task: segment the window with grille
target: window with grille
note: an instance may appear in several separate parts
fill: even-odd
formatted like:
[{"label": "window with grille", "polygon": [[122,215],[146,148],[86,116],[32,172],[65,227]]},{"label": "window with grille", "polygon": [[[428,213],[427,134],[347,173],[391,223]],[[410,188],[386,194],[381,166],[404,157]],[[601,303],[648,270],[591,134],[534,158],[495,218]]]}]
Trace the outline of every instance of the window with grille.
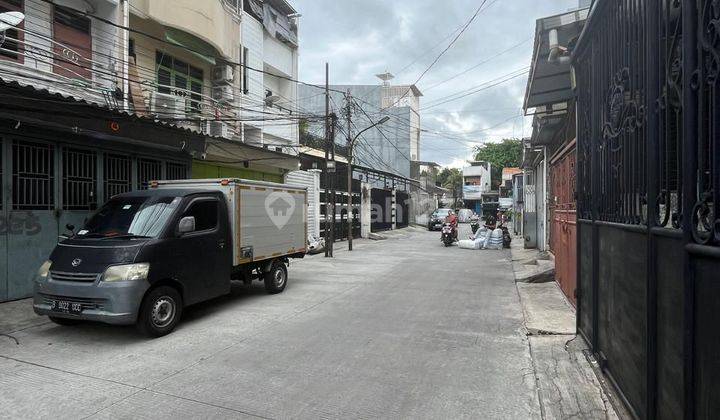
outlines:
[{"label": "window with grille", "polygon": [[[22,30],[24,27],[24,22],[21,22],[17,28],[10,28],[5,31],[5,40],[0,45],[0,61],[1,59],[16,61],[20,63],[24,63],[24,58],[22,54],[24,51],[24,34]],[[22,12],[24,9],[23,0],[0,0],[0,13],[3,13],[13,11],[18,11]]]},{"label": "window with grille", "polygon": [[62,165],[63,169],[62,188],[63,193],[62,200],[62,208],[66,210],[91,210],[96,202],[97,162],[96,153],[91,151],[67,148],[63,150],[63,158]]},{"label": "window with grille", "polygon": [[16,210],[52,210],[54,206],[54,147],[48,144],[20,141],[14,141],[12,149],[13,156],[12,169],[12,193],[13,203],[12,208]]},{"label": "window with grille", "polygon": [[187,166],[184,164],[169,162],[166,165],[166,179],[172,180],[183,179],[187,179]]},{"label": "window with grille", "polygon": [[129,156],[110,154],[106,154],[104,158],[104,188],[106,200],[115,195],[131,191],[132,187],[132,164]]},{"label": "window with grille", "polygon": [[181,60],[175,58],[161,51],[156,51],[156,61],[158,92],[168,94],[172,94],[190,99],[187,111],[192,112],[200,112],[202,103],[202,89],[204,77],[203,70],[195,67]]},{"label": "window with grille", "polygon": [[147,189],[149,181],[162,179],[162,162],[157,160],[147,159],[138,159],[137,164],[137,189]]}]

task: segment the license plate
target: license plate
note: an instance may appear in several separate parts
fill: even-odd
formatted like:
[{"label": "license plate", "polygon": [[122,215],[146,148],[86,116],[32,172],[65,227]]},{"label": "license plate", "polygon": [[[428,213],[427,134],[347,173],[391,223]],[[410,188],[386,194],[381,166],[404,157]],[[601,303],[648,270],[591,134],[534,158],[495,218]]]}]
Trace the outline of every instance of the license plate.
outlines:
[{"label": "license plate", "polygon": [[82,305],[79,303],[61,300],[53,300],[51,303],[51,310],[58,312],[66,313],[71,314],[82,314]]}]

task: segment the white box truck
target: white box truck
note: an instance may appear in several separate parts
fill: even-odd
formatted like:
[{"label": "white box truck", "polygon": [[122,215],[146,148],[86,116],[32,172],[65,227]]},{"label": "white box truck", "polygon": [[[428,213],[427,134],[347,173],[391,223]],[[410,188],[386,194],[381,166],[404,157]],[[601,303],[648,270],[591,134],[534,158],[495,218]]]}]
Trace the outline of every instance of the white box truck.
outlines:
[{"label": "white box truck", "polygon": [[166,335],[173,330],[186,306],[229,293],[231,279],[248,283],[260,279],[269,293],[282,293],[287,283],[289,258],[304,258],[307,241],[307,195],[305,189],[283,184],[235,179],[203,179],[199,180],[152,181],[148,190],[115,195],[87,221],[84,227],[59,244],[36,274],[34,308],[36,313],[49,316],[56,324],[67,325],[86,320],[118,324],[136,324],[141,331],[152,336]]}]

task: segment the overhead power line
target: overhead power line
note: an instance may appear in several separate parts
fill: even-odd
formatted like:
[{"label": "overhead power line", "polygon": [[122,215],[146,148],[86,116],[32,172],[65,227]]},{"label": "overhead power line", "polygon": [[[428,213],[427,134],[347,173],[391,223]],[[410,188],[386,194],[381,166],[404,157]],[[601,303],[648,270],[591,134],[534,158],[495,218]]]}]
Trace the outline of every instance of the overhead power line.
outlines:
[{"label": "overhead power line", "polygon": [[[196,50],[186,46],[179,46],[167,40],[137,29],[118,24],[109,20],[81,10],[70,8],[73,11],[82,15],[107,24],[130,32],[142,35],[161,43],[177,48],[181,48],[189,52],[203,56],[207,55],[204,52]],[[324,89],[324,87],[319,85],[306,82],[282,75],[278,75],[264,70],[251,67],[243,63],[223,58],[221,60],[227,63],[245,68],[249,70],[269,75],[300,84]],[[57,5],[53,0],[38,0],[48,4]],[[344,93],[345,92],[333,89],[329,90],[340,93]]]},{"label": "overhead power line", "polygon": [[[456,42],[479,15],[488,0],[482,0],[482,2],[470,19],[467,22],[460,31],[445,48],[440,53],[420,75],[412,85],[417,85],[423,78]],[[403,95],[392,104],[384,108],[389,108],[396,105],[410,92],[411,88],[408,88]],[[498,0],[494,0],[491,4],[495,3]]]},{"label": "overhead power line", "polygon": [[492,56],[487,58],[467,69],[448,78],[438,82],[428,87],[424,87],[422,91],[426,92],[448,82],[453,80],[470,72],[471,71],[476,69],[487,63],[491,62],[497,58],[508,52],[513,50],[527,43],[533,37],[530,37]]}]

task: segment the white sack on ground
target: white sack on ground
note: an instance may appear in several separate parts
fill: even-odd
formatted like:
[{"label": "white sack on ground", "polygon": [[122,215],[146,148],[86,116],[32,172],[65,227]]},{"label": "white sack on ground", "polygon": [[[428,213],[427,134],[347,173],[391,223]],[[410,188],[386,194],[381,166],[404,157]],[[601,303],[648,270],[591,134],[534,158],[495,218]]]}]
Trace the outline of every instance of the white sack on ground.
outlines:
[{"label": "white sack on ground", "polygon": [[501,229],[497,228],[497,229],[493,230],[486,240],[484,248],[489,249],[499,250],[503,249],[503,233]]},{"label": "white sack on ground", "polygon": [[458,247],[462,249],[466,249],[479,250],[481,246],[481,243],[471,239],[466,239],[468,240],[462,240],[458,241]]}]

